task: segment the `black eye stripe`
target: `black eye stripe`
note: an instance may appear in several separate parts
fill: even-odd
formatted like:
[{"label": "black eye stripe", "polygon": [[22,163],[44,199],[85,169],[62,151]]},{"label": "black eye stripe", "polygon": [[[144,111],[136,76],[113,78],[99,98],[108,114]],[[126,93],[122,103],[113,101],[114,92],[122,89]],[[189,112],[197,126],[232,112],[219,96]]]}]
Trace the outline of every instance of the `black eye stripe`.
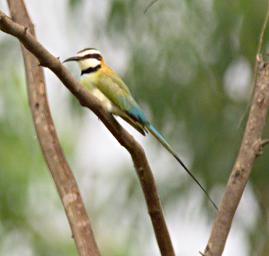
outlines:
[{"label": "black eye stripe", "polygon": [[84,56],[81,57],[80,60],[89,59],[87,58],[92,58],[96,59],[100,61],[102,60],[102,56],[100,54],[94,53],[96,54],[88,54]]}]

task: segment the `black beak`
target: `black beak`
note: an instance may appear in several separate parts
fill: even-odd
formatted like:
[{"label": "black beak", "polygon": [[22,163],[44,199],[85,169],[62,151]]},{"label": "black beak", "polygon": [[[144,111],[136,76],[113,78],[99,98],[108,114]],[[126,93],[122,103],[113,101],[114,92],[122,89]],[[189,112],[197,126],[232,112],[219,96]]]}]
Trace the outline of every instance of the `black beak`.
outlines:
[{"label": "black beak", "polygon": [[80,58],[76,56],[72,57],[71,57],[64,60],[63,63],[73,61],[78,61]]}]

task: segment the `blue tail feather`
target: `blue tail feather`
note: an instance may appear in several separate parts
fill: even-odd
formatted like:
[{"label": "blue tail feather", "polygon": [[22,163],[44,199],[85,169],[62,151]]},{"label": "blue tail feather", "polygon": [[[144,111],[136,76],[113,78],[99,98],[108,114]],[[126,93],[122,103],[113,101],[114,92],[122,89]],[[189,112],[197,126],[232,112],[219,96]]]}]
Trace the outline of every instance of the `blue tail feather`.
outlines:
[{"label": "blue tail feather", "polygon": [[152,124],[148,124],[147,127],[148,131],[167,149],[174,157],[179,163],[183,168],[190,176],[202,190],[206,196],[215,208],[218,210],[218,208],[214,201],[211,198],[208,193],[205,189],[197,179],[191,172],[183,162],[178,156],[175,152],[162,135]]},{"label": "blue tail feather", "polygon": [[201,189],[212,204],[218,211],[218,208],[205,189],[201,184],[191,172],[178,156],[176,153],[168,143],[160,132],[149,122],[144,113],[140,108],[138,105],[134,104],[135,105],[129,106],[128,111],[126,111],[131,117],[137,121],[143,126],[145,127],[145,130],[147,130],[165,147],[174,157],[183,168],[196,183]]},{"label": "blue tail feather", "polygon": [[149,122],[144,113],[138,106],[133,106],[132,108],[128,110],[129,115],[130,115],[136,120],[142,124],[145,125],[149,124]]}]

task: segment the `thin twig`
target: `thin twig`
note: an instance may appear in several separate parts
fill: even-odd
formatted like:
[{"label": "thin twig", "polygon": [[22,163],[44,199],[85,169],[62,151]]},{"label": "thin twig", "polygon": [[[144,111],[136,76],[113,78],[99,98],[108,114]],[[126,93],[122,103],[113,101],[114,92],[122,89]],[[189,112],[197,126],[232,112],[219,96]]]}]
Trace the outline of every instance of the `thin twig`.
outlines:
[{"label": "thin twig", "polygon": [[[260,34],[259,41],[257,49],[257,55],[260,55],[261,53],[262,48],[263,44],[264,37],[266,28],[267,28],[267,26],[269,18],[269,0],[267,3],[267,10],[266,14],[261,30]],[[257,68],[257,60],[256,62],[256,70]]]},{"label": "thin twig", "polygon": [[268,22],[269,18],[269,0],[268,0],[267,5],[267,9],[266,13],[261,29],[259,37],[259,39],[257,47],[256,55],[255,59],[254,72],[253,80],[252,91],[251,97],[253,97],[254,92],[257,78],[258,68],[258,64],[260,63],[261,53],[263,45],[264,37]]},{"label": "thin twig", "polygon": [[261,142],[261,147],[264,147],[269,144],[269,139],[263,139]]},{"label": "thin twig", "polygon": [[156,238],[162,255],[174,256],[175,254],[165,221],[161,205],[157,191],[153,175],[143,149],[126,130],[121,127],[113,116],[106,111],[100,103],[98,99],[90,94],[87,89],[81,86],[80,84],[61,63],[61,62],[50,53],[29,33],[23,33],[24,27],[10,20],[4,13],[0,11],[0,28],[1,30],[18,38],[23,45],[39,60],[40,64],[52,70],[56,75],[70,91],[79,101],[81,105],[90,109],[94,112],[109,130],[122,146],[126,148],[130,154],[132,158],[142,187],[153,226]]},{"label": "thin twig", "polygon": [[[210,237],[204,252],[204,256],[221,256],[231,227],[233,218],[249,178],[254,162],[260,151],[262,138],[262,133],[265,126],[269,103],[269,63],[264,63],[260,56],[257,60],[257,77],[254,92],[247,123],[241,145],[236,161],[233,168],[221,203],[220,208],[212,228]],[[265,28],[261,30],[264,31]]]},{"label": "thin twig", "polygon": [[[263,42],[265,33],[269,18],[269,0],[267,3],[267,10],[262,27],[260,32],[255,59],[255,63],[253,71],[253,77],[251,85],[252,85],[252,89],[251,93],[250,98],[253,98],[254,91],[257,78],[257,71],[258,67],[259,59],[260,58],[263,45]],[[246,108],[243,113],[240,119],[239,120],[238,126],[239,128],[242,124],[248,112],[250,107],[250,103],[248,103]]]},{"label": "thin twig", "polygon": [[[37,135],[43,154],[53,178],[61,199],[69,222],[79,255],[83,256],[87,256],[91,255],[96,256],[100,255],[96,244],[90,224],[76,181],[68,164],[66,161],[57,136],[47,100],[45,82],[42,68],[38,64],[37,59],[26,49],[21,44],[24,59],[27,81],[28,97]],[[25,6],[23,0],[8,0],[10,11],[13,19],[24,25],[24,34],[31,33],[34,37],[35,35],[34,27],[28,14]]]},{"label": "thin twig", "polygon": [[151,7],[156,3],[158,2],[158,0],[154,0],[150,2],[146,7],[144,11],[144,14],[146,14]]}]

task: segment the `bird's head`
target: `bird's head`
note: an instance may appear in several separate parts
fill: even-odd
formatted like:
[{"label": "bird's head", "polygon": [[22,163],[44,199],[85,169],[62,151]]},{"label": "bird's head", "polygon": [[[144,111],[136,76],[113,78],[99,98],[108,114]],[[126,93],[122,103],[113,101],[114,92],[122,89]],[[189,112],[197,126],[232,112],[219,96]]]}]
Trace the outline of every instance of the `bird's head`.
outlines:
[{"label": "bird's head", "polygon": [[79,65],[81,70],[81,74],[83,74],[92,73],[97,71],[102,67],[103,63],[103,58],[101,52],[94,48],[86,48],[76,53],[78,54],[75,55],[75,56],[68,58],[62,62],[76,61]]}]

